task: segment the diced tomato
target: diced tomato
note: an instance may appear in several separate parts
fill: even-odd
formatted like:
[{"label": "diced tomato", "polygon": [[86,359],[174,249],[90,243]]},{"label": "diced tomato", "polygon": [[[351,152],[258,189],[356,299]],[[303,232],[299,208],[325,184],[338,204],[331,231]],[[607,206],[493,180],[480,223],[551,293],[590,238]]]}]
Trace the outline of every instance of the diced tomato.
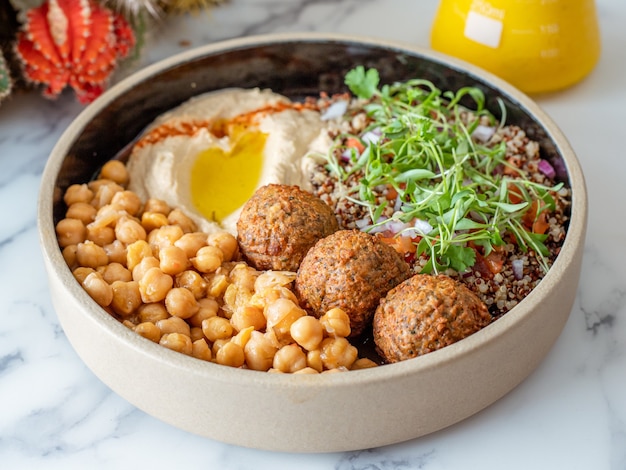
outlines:
[{"label": "diced tomato", "polygon": [[543,201],[534,200],[522,219],[523,224],[534,233],[541,234],[545,234],[549,227],[549,224],[547,218],[547,213],[544,209],[539,212],[544,205]]},{"label": "diced tomato", "polygon": [[381,236],[380,239],[385,243],[391,246],[400,254],[404,256],[408,254],[416,252],[417,244],[419,240],[406,236]]},{"label": "diced tomato", "polygon": [[398,192],[397,191],[393,186],[389,185],[387,187],[386,199],[390,201],[396,200],[398,196]]},{"label": "diced tomato", "polygon": [[518,167],[519,169],[521,165],[521,161],[520,157],[516,156],[512,156],[506,159],[509,164],[503,167],[503,173],[510,176],[518,176],[519,174]]},{"label": "diced tomato", "polygon": [[508,198],[510,203],[513,204],[517,204],[522,202],[523,200],[521,192],[519,188],[515,184],[511,183],[510,182],[507,186],[508,192]]},{"label": "diced tomato", "polygon": [[346,146],[349,148],[354,148],[360,154],[365,150],[365,146],[363,144],[359,139],[351,137],[350,137],[346,139]]}]

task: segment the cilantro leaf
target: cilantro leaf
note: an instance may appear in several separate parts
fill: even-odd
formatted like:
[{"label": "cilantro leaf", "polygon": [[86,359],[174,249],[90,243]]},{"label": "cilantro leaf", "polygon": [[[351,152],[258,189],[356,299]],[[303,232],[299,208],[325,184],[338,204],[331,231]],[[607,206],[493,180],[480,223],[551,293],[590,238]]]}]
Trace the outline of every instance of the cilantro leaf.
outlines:
[{"label": "cilantro leaf", "polygon": [[358,66],[348,72],[345,77],[345,83],[355,95],[361,98],[368,99],[377,94],[379,82],[380,80],[378,71],[375,69],[368,69],[366,72],[364,66]]}]

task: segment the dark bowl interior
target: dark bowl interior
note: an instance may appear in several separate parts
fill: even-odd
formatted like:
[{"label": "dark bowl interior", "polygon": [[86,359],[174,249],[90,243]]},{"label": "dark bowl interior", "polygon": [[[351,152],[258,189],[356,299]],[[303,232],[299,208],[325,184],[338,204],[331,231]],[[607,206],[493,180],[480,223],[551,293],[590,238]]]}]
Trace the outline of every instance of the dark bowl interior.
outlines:
[{"label": "dark bowl interior", "polygon": [[[516,124],[525,129],[530,138],[539,142],[543,156],[552,162],[562,180],[568,179],[563,161],[547,132],[518,101],[498,90],[481,78],[442,61],[394,46],[341,40],[307,39],[309,40],[260,42],[213,51],[209,49],[191,55],[185,60],[169,67],[156,67],[151,75],[118,94],[85,126],[71,146],[58,176],[56,194],[61,194],[69,184],[87,182],[106,161],[114,157],[159,115],[198,94],[227,87],[268,88],[298,101],[307,96],[317,96],[322,90],[330,94],[347,91],[343,79],[347,71],[359,65],[378,69],[382,84],[419,77],[430,80],[440,89],[454,91],[467,86],[481,87],[487,98],[487,107],[500,118],[502,103],[506,109],[507,123]],[[54,206],[55,223],[62,217],[66,209],[60,196]]]}]

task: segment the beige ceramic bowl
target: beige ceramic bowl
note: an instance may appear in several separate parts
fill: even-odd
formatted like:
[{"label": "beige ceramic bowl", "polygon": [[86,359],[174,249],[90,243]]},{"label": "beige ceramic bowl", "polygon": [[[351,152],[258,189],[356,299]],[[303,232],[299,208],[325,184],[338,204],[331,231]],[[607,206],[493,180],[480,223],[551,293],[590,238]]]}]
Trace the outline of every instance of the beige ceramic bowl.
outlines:
[{"label": "beige ceramic bowl", "polygon": [[[189,51],[144,69],[117,85],[84,110],[68,128],[51,153],[41,184],[38,219],[42,246],[53,303],[68,339],[87,366],[110,388],[142,410],[174,426],[215,440],[261,449],[301,452],[325,452],[360,449],[390,444],[425,435],[467,418],[505,395],[529,375],[550,350],[570,313],[579,279],[587,213],[586,189],[579,164],[564,136],[534,102],[504,82],[476,68],[438,54],[412,46],[356,37],[298,34],[232,40]],[[572,218],[562,252],[540,286],[509,313],[481,331],[453,345],[419,358],[377,368],[338,374],[289,376],[235,369],[201,361],[168,350],[135,334],[100,309],[75,281],[57,246],[54,226],[65,211],[60,195],[69,184],[88,181],[101,165],[135,137],[157,115],[196,94],[229,86],[268,87],[294,98],[342,89],[344,72],[357,65],[378,68],[383,81],[421,76],[432,80],[442,89],[455,89],[467,85],[478,85],[486,91],[489,107],[498,114],[498,97],[507,106],[509,122],[520,124],[541,144],[544,157],[549,158],[573,191]]]}]

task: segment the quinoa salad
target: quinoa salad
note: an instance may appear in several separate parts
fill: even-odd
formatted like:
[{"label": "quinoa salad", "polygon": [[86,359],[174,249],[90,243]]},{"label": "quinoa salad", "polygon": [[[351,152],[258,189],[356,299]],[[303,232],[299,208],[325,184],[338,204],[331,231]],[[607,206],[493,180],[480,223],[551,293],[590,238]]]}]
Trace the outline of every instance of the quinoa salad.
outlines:
[{"label": "quinoa salad", "polygon": [[[468,87],[455,93],[440,91],[430,82],[418,79],[379,88],[377,71],[358,68],[348,74],[346,81],[357,98],[332,97],[327,104],[332,107],[339,101],[346,106],[344,116],[331,132],[333,146],[324,163],[317,166],[311,178],[315,194],[332,207],[343,230],[355,228],[381,237],[403,255],[414,273],[445,274],[463,283],[484,302],[493,316],[497,317],[511,310],[537,286],[556,258],[565,238],[571,204],[571,190],[555,180],[554,167],[542,156],[539,144],[529,138],[520,126],[506,124],[504,115],[500,121],[484,107],[485,98],[480,90]],[[458,103],[464,98],[471,98],[475,106],[471,109]]]}]

